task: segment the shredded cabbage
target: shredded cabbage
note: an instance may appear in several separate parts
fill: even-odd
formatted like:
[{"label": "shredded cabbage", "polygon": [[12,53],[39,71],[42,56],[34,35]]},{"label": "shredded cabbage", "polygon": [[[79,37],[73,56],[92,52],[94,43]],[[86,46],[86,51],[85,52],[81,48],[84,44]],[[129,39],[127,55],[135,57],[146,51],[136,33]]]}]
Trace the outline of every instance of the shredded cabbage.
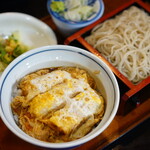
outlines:
[{"label": "shredded cabbage", "polygon": [[[87,20],[91,15],[95,13],[94,8],[94,4],[93,6],[89,6],[88,4],[88,0],[65,0],[64,2],[62,1],[52,1],[51,6],[50,4],[51,9],[55,12],[60,13],[61,16],[62,14],[64,18],[71,21],[76,21]],[[59,7],[58,5],[59,2]]]},{"label": "shredded cabbage", "polygon": [[87,20],[89,16],[93,13],[93,8],[90,6],[81,6],[67,11],[64,13],[64,18],[70,20],[74,21]]},{"label": "shredded cabbage", "polygon": [[65,0],[65,6],[68,10],[79,7],[83,6],[88,5],[88,0]]}]

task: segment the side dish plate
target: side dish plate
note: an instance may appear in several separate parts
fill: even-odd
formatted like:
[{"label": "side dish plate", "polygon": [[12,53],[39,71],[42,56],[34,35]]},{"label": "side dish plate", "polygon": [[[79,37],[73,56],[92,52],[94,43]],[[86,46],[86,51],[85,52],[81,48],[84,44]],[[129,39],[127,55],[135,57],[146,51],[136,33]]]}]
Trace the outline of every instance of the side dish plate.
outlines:
[{"label": "side dish plate", "polygon": [[32,16],[26,14],[13,12],[9,12],[5,13],[1,13],[0,16],[0,34],[5,36],[9,36],[12,32],[16,32],[16,31],[20,33],[21,41],[25,44],[32,48],[36,48],[38,47],[57,44],[57,40],[55,34],[51,28],[43,22],[36,18]]}]

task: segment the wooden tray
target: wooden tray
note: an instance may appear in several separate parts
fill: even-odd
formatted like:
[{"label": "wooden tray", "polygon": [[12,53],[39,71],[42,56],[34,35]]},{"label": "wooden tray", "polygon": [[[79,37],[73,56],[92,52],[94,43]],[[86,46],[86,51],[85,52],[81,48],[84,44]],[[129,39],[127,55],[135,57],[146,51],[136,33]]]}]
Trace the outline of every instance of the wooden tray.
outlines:
[{"label": "wooden tray", "polygon": [[[65,39],[64,44],[68,45],[72,45],[73,42],[77,42],[76,41],[89,51],[96,55],[97,56],[107,64],[118,78],[122,81],[121,82],[125,84],[127,91],[126,89],[125,93],[121,94],[121,101],[120,112],[124,114],[124,110],[126,102],[131,98],[137,98],[136,103],[137,107],[141,102],[142,101],[139,101],[137,96],[138,95],[134,96],[145,87],[147,87],[150,83],[150,76],[145,79],[138,84],[134,84],[130,81],[116,68],[103,57],[100,53],[84,40],[84,35],[92,30],[95,26],[112,17],[113,17],[124,10],[131,6],[138,6],[142,8],[149,13],[150,13],[150,7],[149,3],[145,2],[141,0],[131,0],[124,3],[117,8],[112,11],[108,13],[105,13],[102,18],[99,19],[99,20],[92,24],[84,28],[72,35]],[[106,5],[105,7],[107,7]]]}]

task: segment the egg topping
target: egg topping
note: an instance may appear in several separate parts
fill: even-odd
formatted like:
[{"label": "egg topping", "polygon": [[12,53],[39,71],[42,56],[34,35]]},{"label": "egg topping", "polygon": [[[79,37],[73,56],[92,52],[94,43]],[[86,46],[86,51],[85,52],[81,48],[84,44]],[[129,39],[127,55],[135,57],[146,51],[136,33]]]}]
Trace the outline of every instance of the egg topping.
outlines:
[{"label": "egg topping", "polygon": [[[57,68],[52,71],[45,70],[41,70],[26,76],[21,80],[18,87],[22,94],[16,96],[13,100],[12,104],[12,108],[19,117],[19,124],[22,129],[28,134],[32,136],[41,140],[53,142],[71,141],[80,138],[88,133],[97,122],[101,120],[104,112],[104,100],[100,93],[90,86],[94,84],[89,84],[89,81],[95,81],[89,76],[88,76],[87,72],[83,70],[74,68],[70,70],[70,68],[66,69],[61,68]],[[78,74],[75,78],[74,73]],[[87,127],[85,130],[83,126]]]}]

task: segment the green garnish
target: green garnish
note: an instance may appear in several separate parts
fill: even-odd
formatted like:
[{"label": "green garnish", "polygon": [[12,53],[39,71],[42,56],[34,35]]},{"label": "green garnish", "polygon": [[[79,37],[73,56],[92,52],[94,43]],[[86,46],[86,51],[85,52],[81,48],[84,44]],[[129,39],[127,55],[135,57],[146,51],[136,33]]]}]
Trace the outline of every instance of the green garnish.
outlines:
[{"label": "green garnish", "polygon": [[65,10],[65,6],[63,2],[61,1],[52,1],[51,5],[50,6],[52,10],[53,11],[59,13],[64,11]]},{"label": "green garnish", "polygon": [[19,32],[15,32],[8,37],[9,38],[2,38],[4,37],[0,36],[0,72],[4,70],[7,66],[10,63],[17,57],[28,50],[30,49],[25,45],[22,43],[21,43],[19,34],[17,33]]}]

